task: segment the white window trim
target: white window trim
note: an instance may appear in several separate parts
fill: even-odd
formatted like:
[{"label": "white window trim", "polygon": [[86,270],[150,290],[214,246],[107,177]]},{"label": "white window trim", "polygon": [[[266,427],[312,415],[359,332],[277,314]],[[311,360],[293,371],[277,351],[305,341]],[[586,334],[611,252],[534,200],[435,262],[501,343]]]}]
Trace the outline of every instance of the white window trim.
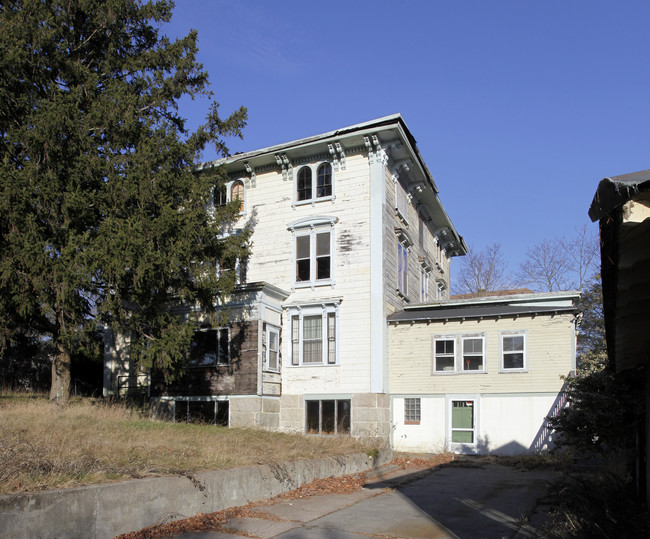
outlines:
[{"label": "white window trim", "polygon": [[[317,367],[319,368],[336,366],[340,364],[340,326],[339,303],[326,303],[315,305],[293,306],[287,307],[288,323],[286,355],[289,359],[288,366],[292,368],[309,367]],[[322,317],[322,361],[319,363],[303,363],[303,320],[305,316],[316,316],[320,314]],[[328,354],[329,350],[328,339],[328,316],[332,312],[335,316],[335,363],[328,363]],[[297,316],[299,318],[298,341],[298,357],[296,363],[293,354],[293,344],[294,340],[293,329],[293,318]]]},{"label": "white window trim", "polygon": [[[301,288],[309,288],[314,289],[318,286],[329,286],[334,287],[336,283],[334,274],[335,268],[335,224],[339,219],[336,217],[324,216],[317,216],[298,220],[289,224],[288,228],[292,233],[292,265],[293,280],[292,291]],[[328,279],[316,280],[316,235],[321,232],[330,232],[330,275]],[[296,241],[298,236],[310,235],[310,279],[307,281],[296,281]]]},{"label": "white window trim", "polygon": [[[460,372],[463,374],[470,374],[483,373],[487,372],[487,364],[486,343],[485,334],[464,334],[460,336],[460,344],[458,352],[460,367]],[[482,342],[482,369],[478,370],[466,370],[464,367],[464,344],[465,340],[469,340],[471,339],[480,339]]]},{"label": "white window trim", "polygon": [[[487,374],[487,360],[486,337],[485,333],[464,333],[460,334],[452,334],[432,335],[432,375],[438,376],[483,374]],[[463,344],[466,339],[482,339],[482,370],[465,370],[463,362]],[[454,371],[436,371],[436,341],[440,340],[454,340]]]},{"label": "white window trim", "polygon": [[[267,325],[266,330],[266,341],[265,364],[265,371],[272,372],[276,373],[280,372],[281,358],[280,333],[280,329],[274,326]],[[271,340],[270,337],[271,333],[275,334],[277,339],[277,364],[275,368],[270,366],[270,355],[271,349],[270,344]]]},{"label": "white window trim", "polygon": [[243,185],[243,194],[242,209],[239,213],[240,216],[246,214],[247,206],[247,187],[245,178],[238,178],[232,181],[231,181],[226,184],[227,190],[227,200],[229,203],[233,201],[232,194],[232,188],[236,182],[241,182]]},{"label": "white window trim", "polygon": [[[324,160],[315,163],[296,166],[293,167],[293,201],[292,208],[296,208],[298,206],[310,205],[315,206],[316,203],[326,201],[335,202],[335,168],[332,162]],[[319,167],[325,163],[329,164],[331,168],[331,195],[323,197],[316,197],[317,187],[317,175]],[[312,190],[312,198],[298,201],[298,175],[299,171],[306,167],[311,170]]]},{"label": "white window trim", "polygon": [[[446,396],[446,445],[452,451],[474,453],[478,447],[480,428],[480,395],[474,394],[450,394]],[[452,405],[454,401],[472,401],[474,412],[474,424],[472,430],[474,434],[472,443],[452,442]]]},{"label": "white window trim", "polygon": [[[432,339],[432,375],[453,375],[458,374],[457,347],[458,348],[458,335],[434,335]],[[450,340],[454,342],[454,351],[453,356],[454,362],[454,366],[453,370],[443,371],[445,370],[436,370],[436,341],[448,341]]]},{"label": "white window trim", "polygon": [[[516,331],[501,331],[499,334],[499,373],[507,373],[528,372],[529,367],[528,364],[528,331]],[[520,336],[524,337],[523,354],[523,368],[506,368],[504,365],[504,359],[505,355],[503,343],[505,337],[515,337]]]},{"label": "white window trim", "polygon": [[[226,203],[229,203],[233,201],[232,195],[232,191],[233,185],[237,182],[242,182],[243,186],[243,197],[242,211],[238,212],[240,216],[245,215],[247,210],[247,194],[248,188],[247,183],[247,179],[242,177],[243,178],[237,178],[233,180],[228,181],[224,184],[226,192]],[[216,189],[216,185],[213,189],[209,206],[210,210],[209,213],[213,216],[216,209],[222,205],[215,203],[215,197],[214,193]]]}]

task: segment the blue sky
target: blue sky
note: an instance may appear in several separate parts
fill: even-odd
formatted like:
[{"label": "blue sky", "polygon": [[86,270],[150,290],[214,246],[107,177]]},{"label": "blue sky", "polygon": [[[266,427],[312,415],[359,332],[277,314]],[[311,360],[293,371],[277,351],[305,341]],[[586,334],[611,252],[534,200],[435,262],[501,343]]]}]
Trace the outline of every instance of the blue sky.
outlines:
[{"label": "blue sky", "polygon": [[[177,0],[173,19],[162,31],[172,37],[186,34],[191,27],[199,30],[199,58],[210,75],[212,89],[224,115],[244,104],[250,116],[243,140],[230,140],[231,152],[248,151],[328,131],[398,112],[403,115],[439,188],[441,199],[459,233],[477,250],[499,241],[512,271],[524,260],[527,249],[547,238],[573,234],[576,228],[590,222],[586,213],[600,178],[650,168],[650,41],[648,37],[650,1],[500,1],[299,1]],[[200,123],[208,106],[201,100],[182,102],[181,111],[191,126]],[[214,152],[206,151],[205,159],[215,158]]]}]

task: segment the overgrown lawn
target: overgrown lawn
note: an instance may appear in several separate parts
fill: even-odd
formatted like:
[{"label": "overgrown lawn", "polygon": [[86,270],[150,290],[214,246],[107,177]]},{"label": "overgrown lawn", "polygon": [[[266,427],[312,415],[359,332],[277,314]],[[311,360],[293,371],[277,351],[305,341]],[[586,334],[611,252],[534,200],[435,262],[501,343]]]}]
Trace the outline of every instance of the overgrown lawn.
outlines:
[{"label": "overgrown lawn", "polygon": [[66,488],[98,482],[161,475],[176,474],[348,454],[372,450],[373,444],[347,436],[307,436],[277,433],[253,429],[243,429],[154,421],[123,404],[107,403],[100,400],[75,400],[65,407],[51,402],[44,397],[14,395],[0,395],[0,494],[56,488]]}]

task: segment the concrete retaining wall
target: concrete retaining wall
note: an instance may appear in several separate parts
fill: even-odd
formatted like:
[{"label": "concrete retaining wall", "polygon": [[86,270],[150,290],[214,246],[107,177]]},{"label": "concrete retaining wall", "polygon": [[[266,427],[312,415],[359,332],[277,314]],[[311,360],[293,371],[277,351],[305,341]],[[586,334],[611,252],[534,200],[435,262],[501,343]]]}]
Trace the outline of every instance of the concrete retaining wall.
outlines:
[{"label": "concrete retaining wall", "polygon": [[362,472],[389,461],[392,457],[390,450],[381,450],[378,458],[373,460],[364,454],[341,457],[197,473],[185,476],[161,477],[95,485],[65,490],[57,490],[0,496],[0,536],[16,538],[111,538],[117,535],[201,513],[208,513],[265,499],[290,490],[318,478]]}]

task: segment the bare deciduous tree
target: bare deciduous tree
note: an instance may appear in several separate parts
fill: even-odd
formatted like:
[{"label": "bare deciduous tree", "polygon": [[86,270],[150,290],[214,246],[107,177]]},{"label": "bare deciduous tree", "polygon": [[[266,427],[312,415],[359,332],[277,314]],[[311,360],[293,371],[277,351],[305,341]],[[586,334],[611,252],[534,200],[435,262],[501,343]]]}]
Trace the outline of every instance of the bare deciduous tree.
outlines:
[{"label": "bare deciduous tree", "polygon": [[461,294],[471,294],[477,296],[484,296],[491,292],[508,288],[514,284],[513,280],[508,274],[500,243],[495,243],[478,252],[470,246],[468,254],[460,259],[460,267],[457,282],[454,288],[454,293]]},{"label": "bare deciduous tree", "polygon": [[565,251],[560,241],[556,240],[545,240],[527,251],[527,260],[520,265],[519,277],[521,281],[539,290],[550,291],[566,290],[570,288],[570,275],[571,267]]},{"label": "bare deciduous tree", "polygon": [[599,252],[599,247],[596,234],[586,225],[576,229],[576,236],[570,239],[562,238],[561,244],[567,256],[574,278],[573,287],[582,290],[592,278],[594,274],[598,272]]},{"label": "bare deciduous tree", "polygon": [[540,291],[554,291],[572,289],[583,289],[597,270],[597,262],[598,246],[595,234],[591,230],[585,225],[577,229],[575,237],[569,238],[561,238],[553,240],[545,240],[527,251],[527,260],[521,264],[518,277],[521,282]]}]

